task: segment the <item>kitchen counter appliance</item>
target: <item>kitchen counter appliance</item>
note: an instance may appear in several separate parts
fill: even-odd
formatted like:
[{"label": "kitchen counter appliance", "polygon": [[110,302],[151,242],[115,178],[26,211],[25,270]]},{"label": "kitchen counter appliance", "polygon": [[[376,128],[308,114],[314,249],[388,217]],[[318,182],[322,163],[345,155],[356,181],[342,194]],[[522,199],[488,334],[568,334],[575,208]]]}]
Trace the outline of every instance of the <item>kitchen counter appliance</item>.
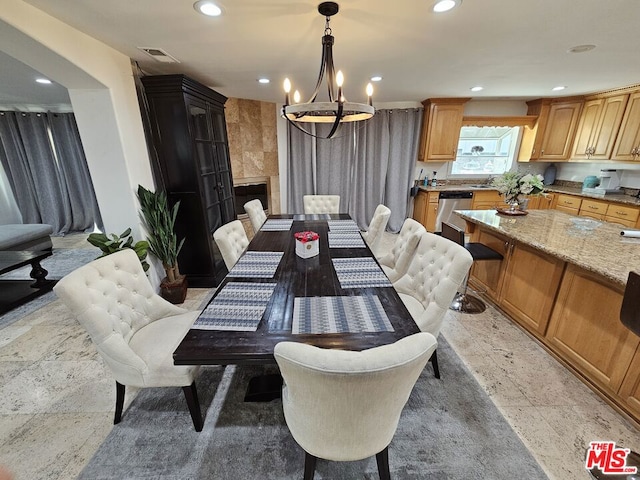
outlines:
[{"label": "kitchen counter appliance", "polygon": [[439,201],[436,219],[435,232],[442,232],[442,222],[455,225],[462,229],[466,229],[466,222],[452,211],[457,210],[470,210],[472,207],[473,195],[473,191],[442,191],[439,195]]}]

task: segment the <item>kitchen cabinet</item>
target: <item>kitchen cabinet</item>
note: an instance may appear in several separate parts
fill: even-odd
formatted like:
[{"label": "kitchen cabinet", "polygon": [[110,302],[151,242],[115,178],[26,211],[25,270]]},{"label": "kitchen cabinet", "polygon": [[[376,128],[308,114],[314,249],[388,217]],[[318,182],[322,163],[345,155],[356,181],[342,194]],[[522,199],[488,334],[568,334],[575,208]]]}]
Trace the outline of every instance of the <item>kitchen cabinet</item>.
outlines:
[{"label": "kitchen cabinet", "polygon": [[538,118],[533,128],[525,127],[518,157],[518,161],[540,160],[545,161],[563,161],[569,158],[583,101],[581,96],[562,99],[540,99],[527,102],[528,108],[527,115],[537,115]]},{"label": "kitchen cabinet", "polygon": [[484,191],[474,191],[472,203],[472,210],[482,210],[495,209],[496,205],[502,208],[509,208],[504,202],[504,198],[498,191],[494,190],[486,190]]},{"label": "kitchen cabinet", "polygon": [[550,347],[561,354],[572,366],[609,394],[616,394],[621,386],[640,340],[620,322],[619,315],[623,293],[620,287],[614,286],[601,277],[585,271],[573,265],[568,265],[562,281],[547,333],[546,339]]},{"label": "kitchen cabinet", "polygon": [[623,401],[632,412],[640,419],[640,345],[636,350],[636,351],[619,390],[619,394]]},{"label": "kitchen cabinet", "polygon": [[180,202],[175,224],[177,237],[186,239],[178,259],[181,273],[186,274],[191,287],[209,287],[217,285],[227,272],[224,262],[212,235],[218,227],[235,219],[233,183],[229,155],[224,109],[226,97],[183,75],[143,76],[142,81],[148,103],[151,137],[147,139],[150,148],[157,152],[157,164],[154,169],[156,188],[165,190],[170,205]]},{"label": "kitchen cabinet", "polygon": [[498,299],[500,306],[517,322],[537,337],[541,337],[545,334],[564,268],[565,262],[528,246],[511,242],[509,250],[509,254],[506,258],[506,269],[502,286]]},{"label": "kitchen cabinet", "polygon": [[635,226],[640,214],[640,208],[635,207],[611,203],[613,204],[608,205],[604,220],[611,222],[620,224],[624,226],[633,228]]},{"label": "kitchen cabinet", "polygon": [[578,215],[581,205],[582,199],[578,196],[566,194],[557,194],[556,197],[554,207],[557,210],[573,215]]},{"label": "kitchen cabinet", "polygon": [[414,200],[414,210],[413,219],[421,223],[430,233],[435,231],[436,220],[439,200],[439,192],[431,192],[419,191]]},{"label": "kitchen cabinet", "polygon": [[469,283],[471,287],[478,291],[485,292],[492,300],[497,301],[502,283],[504,272],[504,267],[508,258],[508,253],[510,252],[511,244],[507,238],[495,233],[482,229],[475,228],[472,233],[471,237],[471,241],[481,243],[489,247],[503,255],[503,260],[486,260],[474,262],[471,269]]},{"label": "kitchen cabinet", "polygon": [[585,101],[579,121],[572,152],[571,159],[596,160],[607,160],[611,158],[615,140],[621,125],[629,95],[625,94],[593,99]]},{"label": "kitchen cabinet", "polygon": [[588,217],[593,218],[599,220],[604,220],[608,206],[609,206],[608,202],[584,198],[582,201],[580,206],[579,215]]},{"label": "kitchen cabinet", "polygon": [[460,131],[462,124],[464,105],[470,98],[442,98],[438,99],[428,99],[422,102],[424,106],[423,121],[417,160],[426,162],[433,161],[441,162],[455,160],[457,153]]},{"label": "kitchen cabinet", "polygon": [[536,208],[543,210],[552,209],[554,203],[556,199],[556,194],[554,193],[547,192],[538,196],[539,200],[538,201],[538,207]]},{"label": "kitchen cabinet", "polygon": [[640,92],[635,92],[630,95],[628,103],[613,150],[612,160],[631,161],[640,160]]}]

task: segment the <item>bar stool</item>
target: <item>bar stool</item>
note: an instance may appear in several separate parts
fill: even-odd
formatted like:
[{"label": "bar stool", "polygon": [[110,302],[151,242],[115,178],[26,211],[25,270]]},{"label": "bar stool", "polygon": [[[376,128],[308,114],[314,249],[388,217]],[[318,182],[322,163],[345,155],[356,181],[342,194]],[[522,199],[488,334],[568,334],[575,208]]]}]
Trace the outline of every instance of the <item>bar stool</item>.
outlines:
[{"label": "bar stool", "polygon": [[640,274],[632,271],[629,274],[628,279],[623,298],[620,314],[620,320],[627,328],[640,337]]},{"label": "bar stool", "polygon": [[[442,222],[442,237],[464,246],[470,253],[474,261],[487,260],[503,260],[503,255],[487,246],[481,243],[471,242],[465,242],[465,231],[453,225]],[[486,308],[486,304],[479,298],[467,292],[469,273],[467,273],[462,285],[461,291],[459,291],[449,307],[452,310],[464,313],[474,314],[484,312]]]}]

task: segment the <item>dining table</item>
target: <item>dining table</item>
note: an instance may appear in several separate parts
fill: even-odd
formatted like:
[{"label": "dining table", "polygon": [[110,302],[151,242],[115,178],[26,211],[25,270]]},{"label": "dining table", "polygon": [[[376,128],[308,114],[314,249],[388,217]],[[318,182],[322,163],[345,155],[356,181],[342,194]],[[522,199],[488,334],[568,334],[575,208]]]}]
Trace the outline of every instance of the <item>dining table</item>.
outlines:
[{"label": "dining table", "polygon": [[[277,343],[285,341],[301,342],[319,347],[358,351],[392,343],[420,331],[396,291],[382,272],[374,255],[362,238],[355,223],[348,214],[302,215],[269,215],[262,228],[254,236],[243,255],[220,284],[210,301],[174,352],[173,357],[175,365],[260,365],[275,364],[274,348]],[[257,317],[254,329],[236,331],[231,327],[206,326],[206,316],[219,317],[225,310],[234,311],[248,307],[224,300],[234,298],[238,292],[246,297],[248,302],[266,302],[262,307],[265,313]],[[357,323],[346,331],[332,331],[331,325],[320,331],[310,332],[309,322],[314,323],[313,315],[329,304],[330,316],[346,316],[348,321]],[[318,254],[308,259],[296,254],[296,233],[310,231],[318,234]],[[261,260],[276,265],[275,271],[243,269],[243,265],[259,265]],[[351,265],[368,270],[361,275],[343,276],[341,268]],[[369,311],[373,317],[383,317],[378,324],[357,330],[366,319]],[[382,278],[376,273],[376,268],[383,274]]]}]

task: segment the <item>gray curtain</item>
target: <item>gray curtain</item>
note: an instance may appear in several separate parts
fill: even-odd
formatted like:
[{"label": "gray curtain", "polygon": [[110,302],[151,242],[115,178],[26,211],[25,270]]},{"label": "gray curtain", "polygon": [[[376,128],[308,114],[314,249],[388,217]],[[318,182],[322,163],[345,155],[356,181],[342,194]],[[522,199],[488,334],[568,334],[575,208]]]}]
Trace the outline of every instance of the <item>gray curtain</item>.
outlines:
[{"label": "gray curtain", "polygon": [[0,159],[25,223],[46,223],[52,225],[55,233],[62,234],[72,231],[92,230],[95,224],[102,228],[101,221],[94,192],[73,114],[56,114],[13,112],[0,112]]},{"label": "gray curtain", "polygon": [[412,183],[412,174],[416,159],[422,115],[420,109],[378,110],[373,118],[363,123],[341,125],[339,136],[329,140],[315,139],[289,125],[288,211],[292,213],[302,212],[302,194],[341,194],[341,211],[349,213],[357,222],[360,228],[366,229],[378,204],[385,203],[392,211],[387,229],[398,233],[407,214],[409,202],[409,190]]},{"label": "gray curtain", "polygon": [[410,198],[410,188],[414,182],[412,178],[416,159],[422,120],[422,109],[410,109],[406,110],[389,110],[389,145],[384,198],[383,202],[392,212],[386,229],[393,232],[399,232],[409,210]]}]

